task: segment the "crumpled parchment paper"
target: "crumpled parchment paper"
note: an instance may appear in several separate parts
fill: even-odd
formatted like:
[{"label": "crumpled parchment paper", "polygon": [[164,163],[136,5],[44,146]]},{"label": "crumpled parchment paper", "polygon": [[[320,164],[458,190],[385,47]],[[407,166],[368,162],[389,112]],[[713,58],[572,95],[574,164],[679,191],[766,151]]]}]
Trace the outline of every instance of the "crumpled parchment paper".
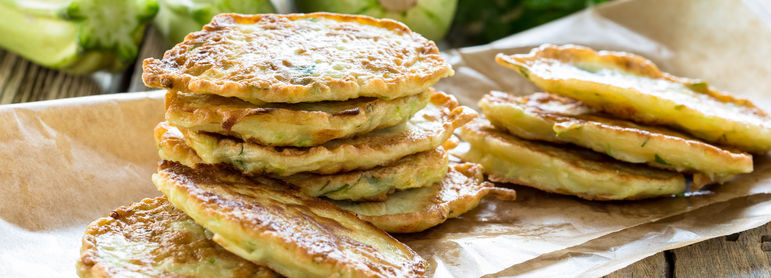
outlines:
[{"label": "crumpled parchment paper", "polygon": [[[160,195],[149,180],[158,160],[151,129],[162,119],[162,91],[110,95],[0,106],[0,235],[0,277],[75,277],[75,262],[78,257],[82,232],[90,221],[108,214],[113,209],[141,199]],[[558,275],[593,276],[604,275],[657,252],[752,228],[771,220],[771,158],[766,155],[755,157],[755,172],[684,198],[669,198],[630,202],[591,202],[517,186],[519,200],[512,203],[488,198],[474,211],[422,233],[397,236],[430,261],[433,275],[437,277],[468,277],[509,275],[542,276]],[[462,103],[476,108],[477,99],[492,89],[518,94],[531,93],[537,89],[511,70],[498,66],[492,58],[498,53],[523,53],[542,43],[575,43],[599,49],[630,51],[650,58],[664,70],[679,76],[703,79],[718,88],[752,100],[767,111],[771,111],[771,43],[771,6],[760,0],[730,1],[713,0],[633,1],[612,2],[487,45],[446,51],[447,57],[455,66],[456,75],[437,84],[437,88],[456,95]]]}]

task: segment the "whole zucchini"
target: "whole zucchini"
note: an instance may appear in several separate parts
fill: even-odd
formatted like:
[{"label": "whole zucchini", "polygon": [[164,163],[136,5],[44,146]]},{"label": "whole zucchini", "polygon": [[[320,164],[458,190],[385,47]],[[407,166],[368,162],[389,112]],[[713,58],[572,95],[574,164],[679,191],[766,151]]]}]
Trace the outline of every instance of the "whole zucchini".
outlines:
[{"label": "whole zucchini", "polygon": [[36,63],[51,68],[77,74],[85,74],[100,70],[119,71],[134,63],[143,37],[146,25],[158,11],[157,0],[0,0],[0,46]]}]

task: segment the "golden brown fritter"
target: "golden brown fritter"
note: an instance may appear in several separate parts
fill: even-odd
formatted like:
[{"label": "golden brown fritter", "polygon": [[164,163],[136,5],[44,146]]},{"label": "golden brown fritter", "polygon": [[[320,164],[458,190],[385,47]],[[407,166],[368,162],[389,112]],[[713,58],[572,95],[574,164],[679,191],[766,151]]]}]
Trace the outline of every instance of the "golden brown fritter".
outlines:
[{"label": "golden brown fritter", "polygon": [[363,16],[322,13],[307,14],[268,14],[254,15],[220,14],[200,31],[188,35],[184,41],[165,53],[162,60],[150,58],[143,62],[143,80],[147,86],[193,93],[206,93],[238,98],[257,104],[268,102],[297,103],[301,102],[338,101],[362,97],[374,97],[390,99],[421,93],[442,78],[453,75],[450,65],[444,61],[434,43],[411,31],[404,25],[392,20]]},{"label": "golden brown fritter", "polygon": [[[394,191],[431,185],[441,180],[447,171],[448,161],[448,153],[441,147],[436,149],[415,154],[402,158],[391,164],[366,170],[360,170],[324,175],[308,173],[300,173],[285,177],[276,177],[299,188],[304,194],[315,197],[321,196],[337,200],[360,200],[381,201],[386,199],[387,195]],[[182,135],[166,124],[159,124],[155,131],[157,143],[159,147],[159,156],[164,160],[174,161],[193,168],[204,163],[192,149],[185,144]]]},{"label": "golden brown fritter", "polygon": [[515,183],[540,189],[544,191],[576,196],[591,200],[630,200],[666,196],[683,193],[686,188],[686,181],[683,174],[649,167],[644,165],[621,162],[592,151],[560,145],[521,139],[496,129],[485,120],[478,118],[460,129],[461,138],[470,144],[469,150],[456,152],[463,160],[481,164],[491,181]]},{"label": "golden brown fritter", "polygon": [[685,131],[694,136],[715,144],[732,146],[744,151],[761,153],[771,150],[771,117],[747,100],[735,98],[717,91],[704,82],[681,78],[662,72],[649,60],[629,53],[602,51],[596,52],[591,49],[574,45],[556,46],[547,44],[533,50],[528,54],[511,55],[497,54],[496,61],[500,64],[513,69],[547,92],[577,99],[587,105],[621,118],[647,124],[665,125]]},{"label": "golden brown fritter", "polygon": [[229,251],[255,263],[267,266],[281,274],[290,277],[422,277],[426,275],[427,263],[410,248],[368,223],[322,199],[307,196],[298,191],[266,179],[249,179],[238,173],[211,166],[203,166],[193,169],[174,162],[164,161],[153,178],[155,185],[168,199],[171,203],[215,235],[212,239]]},{"label": "golden brown fritter", "polygon": [[653,167],[703,175],[707,179],[722,183],[737,174],[753,172],[753,157],[746,153],[734,152],[705,143],[686,135],[666,128],[639,125],[629,121],[615,119],[610,116],[599,113],[579,101],[546,93],[537,93],[527,96],[517,97],[501,92],[494,91],[481,99],[479,105],[487,118],[493,125],[512,134],[522,138],[562,143],[567,142],[599,152],[604,153],[618,160],[634,163],[645,163]]},{"label": "golden brown fritter", "polygon": [[431,98],[429,105],[418,112],[406,123],[352,138],[334,140],[318,146],[303,148],[286,147],[282,148],[260,145],[221,135],[194,131],[178,128],[184,136],[185,143],[192,148],[206,164],[228,164],[247,174],[268,174],[278,176],[287,176],[303,172],[311,172],[319,174],[328,174],[372,168],[390,164],[408,155],[435,149],[448,139],[456,127],[464,124],[476,116],[474,110],[458,105],[455,98],[437,91]]},{"label": "golden brown fritter", "polygon": [[256,277],[279,277],[276,273],[265,267],[254,264],[227,251],[212,241],[208,232],[181,211],[176,209],[163,197],[146,199],[128,206],[119,208],[110,213],[109,217],[97,219],[88,226],[82,240],[81,256],[76,264],[79,277]]},{"label": "golden brown fritter", "polygon": [[384,201],[393,191],[430,186],[442,180],[447,172],[449,156],[443,147],[432,150],[418,153],[400,159],[393,163],[366,170],[361,170],[325,175],[302,173],[286,177],[279,178],[296,186],[304,193],[310,196],[323,196],[335,200],[370,201]]},{"label": "golden brown fritter", "polygon": [[409,119],[419,110],[426,106],[434,90],[431,89],[422,93],[389,100],[373,98],[360,98],[344,101],[286,104],[266,104],[258,106],[235,98],[230,98],[207,94],[194,94],[171,91],[166,94],[166,120],[176,126],[193,130],[217,133],[237,137],[243,140],[263,145],[307,147],[322,144],[335,139],[346,138],[397,125]]},{"label": "golden brown fritter", "polygon": [[494,191],[498,191],[497,196],[506,195],[507,200],[513,200],[517,197],[514,191],[501,188],[495,188],[493,184],[485,181],[482,168],[479,164],[467,163],[452,165],[442,180],[430,186],[400,191],[390,195],[384,202],[351,202],[335,201],[337,205],[343,209],[354,212],[361,218],[388,232],[399,233],[406,233],[419,232],[438,225],[450,218],[455,218],[475,208],[485,196]]}]

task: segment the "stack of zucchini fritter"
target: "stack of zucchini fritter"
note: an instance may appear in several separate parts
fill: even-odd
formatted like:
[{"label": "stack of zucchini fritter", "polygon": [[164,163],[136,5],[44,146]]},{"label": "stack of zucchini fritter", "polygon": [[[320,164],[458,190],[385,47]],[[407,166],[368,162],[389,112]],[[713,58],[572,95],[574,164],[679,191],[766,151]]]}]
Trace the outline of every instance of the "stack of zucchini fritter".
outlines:
[{"label": "stack of zucchini fritter", "polygon": [[753,157],[746,152],[761,153],[771,150],[771,118],[750,102],[719,93],[705,83],[676,77],[663,73],[651,62],[641,57],[625,53],[594,51],[585,47],[544,45],[525,55],[498,55],[496,59],[499,64],[510,67],[548,92],[519,97],[493,91],[478,102],[487,120],[479,119],[461,129],[462,138],[470,143],[470,150],[459,154],[465,160],[483,164],[491,180],[521,184],[552,192],[594,200],[612,200],[637,199],[680,194],[687,190],[688,181],[693,191],[711,183],[723,183],[736,175],[753,171]]},{"label": "stack of zucchini fritter", "polygon": [[[152,180],[167,199],[147,200],[121,210],[163,209],[176,220],[162,221],[163,215],[132,212],[152,218],[139,220],[116,214],[94,223],[84,238],[83,257],[78,266],[82,276],[103,272],[145,272],[165,276],[175,274],[209,276],[188,271],[192,267],[221,271],[225,277],[256,267],[246,260],[289,277],[371,276],[410,277],[425,275],[426,262],[408,247],[389,236],[386,232],[419,232],[473,209],[484,196],[495,189],[483,179],[480,165],[450,163],[445,147],[454,130],[477,115],[451,97],[430,87],[440,79],[452,75],[452,68],[442,59],[435,44],[394,21],[324,13],[283,15],[218,15],[203,31],[189,34],[184,41],[165,53],[163,60],[149,59],[144,62],[144,82],[151,87],[166,88],[166,120],[155,128],[155,136],[162,162]],[[222,247],[247,261],[224,260],[220,252],[182,256],[157,251],[166,248],[184,249],[171,242],[178,232],[205,229],[215,243],[204,243],[214,249]],[[138,241],[130,225],[152,226],[152,237]],[[114,243],[110,249],[122,249],[121,253],[104,253],[100,247]],[[112,231],[122,229],[125,237]]]}]

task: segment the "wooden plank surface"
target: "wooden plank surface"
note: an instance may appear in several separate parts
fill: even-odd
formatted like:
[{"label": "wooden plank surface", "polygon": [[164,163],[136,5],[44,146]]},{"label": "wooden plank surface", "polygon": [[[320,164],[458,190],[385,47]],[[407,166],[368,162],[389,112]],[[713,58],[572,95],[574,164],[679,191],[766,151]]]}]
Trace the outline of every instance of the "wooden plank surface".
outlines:
[{"label": "wooden plank surface", "polygon": [[66,74],[39,66],[24,59],[15,54],[0,50],[0,104],[4,104],[24,102],[71,97],[91,95],[104,93],[106,90],[100,87],[97,81],[93,78],[89,76],[78,76]]},{"label": "wooden plank surface", "polygon": [[771,230],[771,223],[758,228],[733,235],[712,239],[707,241],[673,250],[674,272],[674,277],[771,277]]},{"label": "wooden plank surface", "polygon": [[640,277],[661,278],[671,277],[671,271],[665,257],[665,252],[661,252],[644,259],[606,276],[610,278]]},{"label": "wooden plank surface", "polygon": [[[658,253],[611,274],[606,277],[771,277],[771,223],[760,227],[734,235],[713,239],[677,249]],[[14,103],[82,96],[123,91],[144,91],[149,89],[141,81],[141,62],[123,73],[111,74],[102,73],[88,76],[78,76],[66,74],[38,66],[14,54],[0,50],[0,104]],[[159,34],[151,28],[140,51],[138,62],[148,57],[161,57],[166,46]]]}]

